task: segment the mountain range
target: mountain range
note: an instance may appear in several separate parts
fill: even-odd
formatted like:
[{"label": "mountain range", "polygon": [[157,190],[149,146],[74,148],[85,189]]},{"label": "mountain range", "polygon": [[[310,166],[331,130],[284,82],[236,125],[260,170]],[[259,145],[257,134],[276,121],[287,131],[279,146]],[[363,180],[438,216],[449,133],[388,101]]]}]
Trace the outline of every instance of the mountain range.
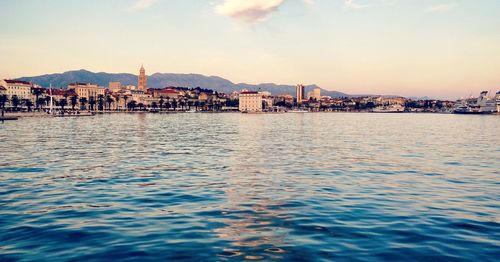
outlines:
[{"label": "mountain range", "polygon": [[[268,91],[274,94],[287,94],[295,95],[295,85],[280,85],[272,83],[264,83],[255,85],[243,83],[234,83],[226,79],[216,76],[207,76],[199,74],[184,74],[162,73],[156,73],[148,77],[148,87],[153,88],[162,88],[171,86],[178,87],[200,87],[226,93],[228,94],[234,91],[239,91],[246,89],[256,91],[260,90],[264,91]],[[28,81],[47,88],[50,84],[54,87],[61,87],[66,88],[68,84],[76,82],[97,84],[101,86],[108,86],[109,82],[119,82],[123,85],[137,85],[138,76],[133,74],[123,73],[111,73],[99,72],[97,73],[82,69],[80,70],[70,71],[62,73],[50,74],[28,77],[22,77],[17,80]],[[321,89],[321,94],[325,96],[338,97],[345,97],[350,95],[340,92]],[[318,86],[314,85],[309,85],[305,88],[307,93]]]}]

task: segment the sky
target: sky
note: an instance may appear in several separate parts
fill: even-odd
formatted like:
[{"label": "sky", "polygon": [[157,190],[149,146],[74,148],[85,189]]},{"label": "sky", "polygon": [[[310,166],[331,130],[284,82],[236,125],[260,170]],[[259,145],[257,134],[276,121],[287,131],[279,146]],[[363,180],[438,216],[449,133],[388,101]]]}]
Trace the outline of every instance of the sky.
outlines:
[{"label": "sky", "polygon": [[500,0],[84,0],[0,0],[0,77],[12,78],[84,69],[96,72],[125,73],[137,73],[143,63],[148,73],[196,73],[219,76],[236,83],[317,84],[323,88],[353,94],[389,94],[409,96],[456,97],[475,95],[483,90],[500,90]]}]

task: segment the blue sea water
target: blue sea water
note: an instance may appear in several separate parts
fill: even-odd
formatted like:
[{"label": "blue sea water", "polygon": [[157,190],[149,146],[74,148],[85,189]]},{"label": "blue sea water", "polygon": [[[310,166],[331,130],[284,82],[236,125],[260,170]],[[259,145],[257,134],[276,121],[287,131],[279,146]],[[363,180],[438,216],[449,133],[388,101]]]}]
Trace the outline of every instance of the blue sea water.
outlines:
[{"label": "blue sea water", "polygon": [[213,261],[266,260],[301,261],[499,261],[500,254],[500,117],[426,114],[386,114],[324,113],[261,115],[229,113],[219,114],[123,114],[76,118],[28,118],[0,124],[0,261],[156,261],[160,260]]}]

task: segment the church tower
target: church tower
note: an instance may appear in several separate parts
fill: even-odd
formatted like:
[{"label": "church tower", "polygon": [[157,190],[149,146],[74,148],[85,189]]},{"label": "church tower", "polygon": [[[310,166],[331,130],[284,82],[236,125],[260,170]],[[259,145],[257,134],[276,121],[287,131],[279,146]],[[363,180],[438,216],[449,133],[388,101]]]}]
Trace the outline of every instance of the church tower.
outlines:
[{"label": "church tower", "polygon": [[138,79],[138,90],[145,92],[147,91],[147,77],[145,73],[145,70],[143,66],[141,66],[140,71],[140,73]]}]

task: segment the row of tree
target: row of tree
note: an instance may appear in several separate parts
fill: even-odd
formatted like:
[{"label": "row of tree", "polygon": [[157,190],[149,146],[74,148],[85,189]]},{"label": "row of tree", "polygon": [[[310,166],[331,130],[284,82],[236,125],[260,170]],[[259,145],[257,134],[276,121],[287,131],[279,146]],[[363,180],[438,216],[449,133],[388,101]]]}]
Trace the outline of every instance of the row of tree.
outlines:
[{"label": "row of tree", "polygon": [[[127,95],[114,97],[110,95],[98,95],[97,98],[92,96],[87,99],[86,97],[79,97],[76,95],[69,96],[68,94],[64,94],[62,98],[53,100],[53,105],[59,107],[63,110],[70,105],[72,110],[76,110],[78,104],[80,110],[85,110],[87,109],[93,111],[97,110],[102,111],[106,109],[111,110],[112,104],[116,101],[116,108],[118,111],[119,107],[118,105],[120,100],[122,98],[127,109],[132,110],[146,110],[148,106],[133,100],[129,102],[127,102],[129,98]],[[224,103],[217,101],[192,101],[187,98],[173,99],[161,96],[158,102],[152,102],[149,108],[163,110],[163,109],[168,110],[172,109],[175,111],[178,107],[182,110],[188,109],[189,110],[194,106],[198,111],[198,108],[204,108],[211,111],[217,111],[222,109],[222,106],[238,106],[238,100],[228,100]],[[37,89],[34,90],[35,100],[35,104],[29,99],[20,99],[15,95],[10,98],[6,95],[0,95],[0,105],[2,109],[5,109],[5,105],[9,102],[13,111],[19,111],[21,107],[26,107],[28,111],[32,111],[33,105],[37,111],[44,106],[50,106],[51,100],[50,96],[40,97],[43,94]]]}]

